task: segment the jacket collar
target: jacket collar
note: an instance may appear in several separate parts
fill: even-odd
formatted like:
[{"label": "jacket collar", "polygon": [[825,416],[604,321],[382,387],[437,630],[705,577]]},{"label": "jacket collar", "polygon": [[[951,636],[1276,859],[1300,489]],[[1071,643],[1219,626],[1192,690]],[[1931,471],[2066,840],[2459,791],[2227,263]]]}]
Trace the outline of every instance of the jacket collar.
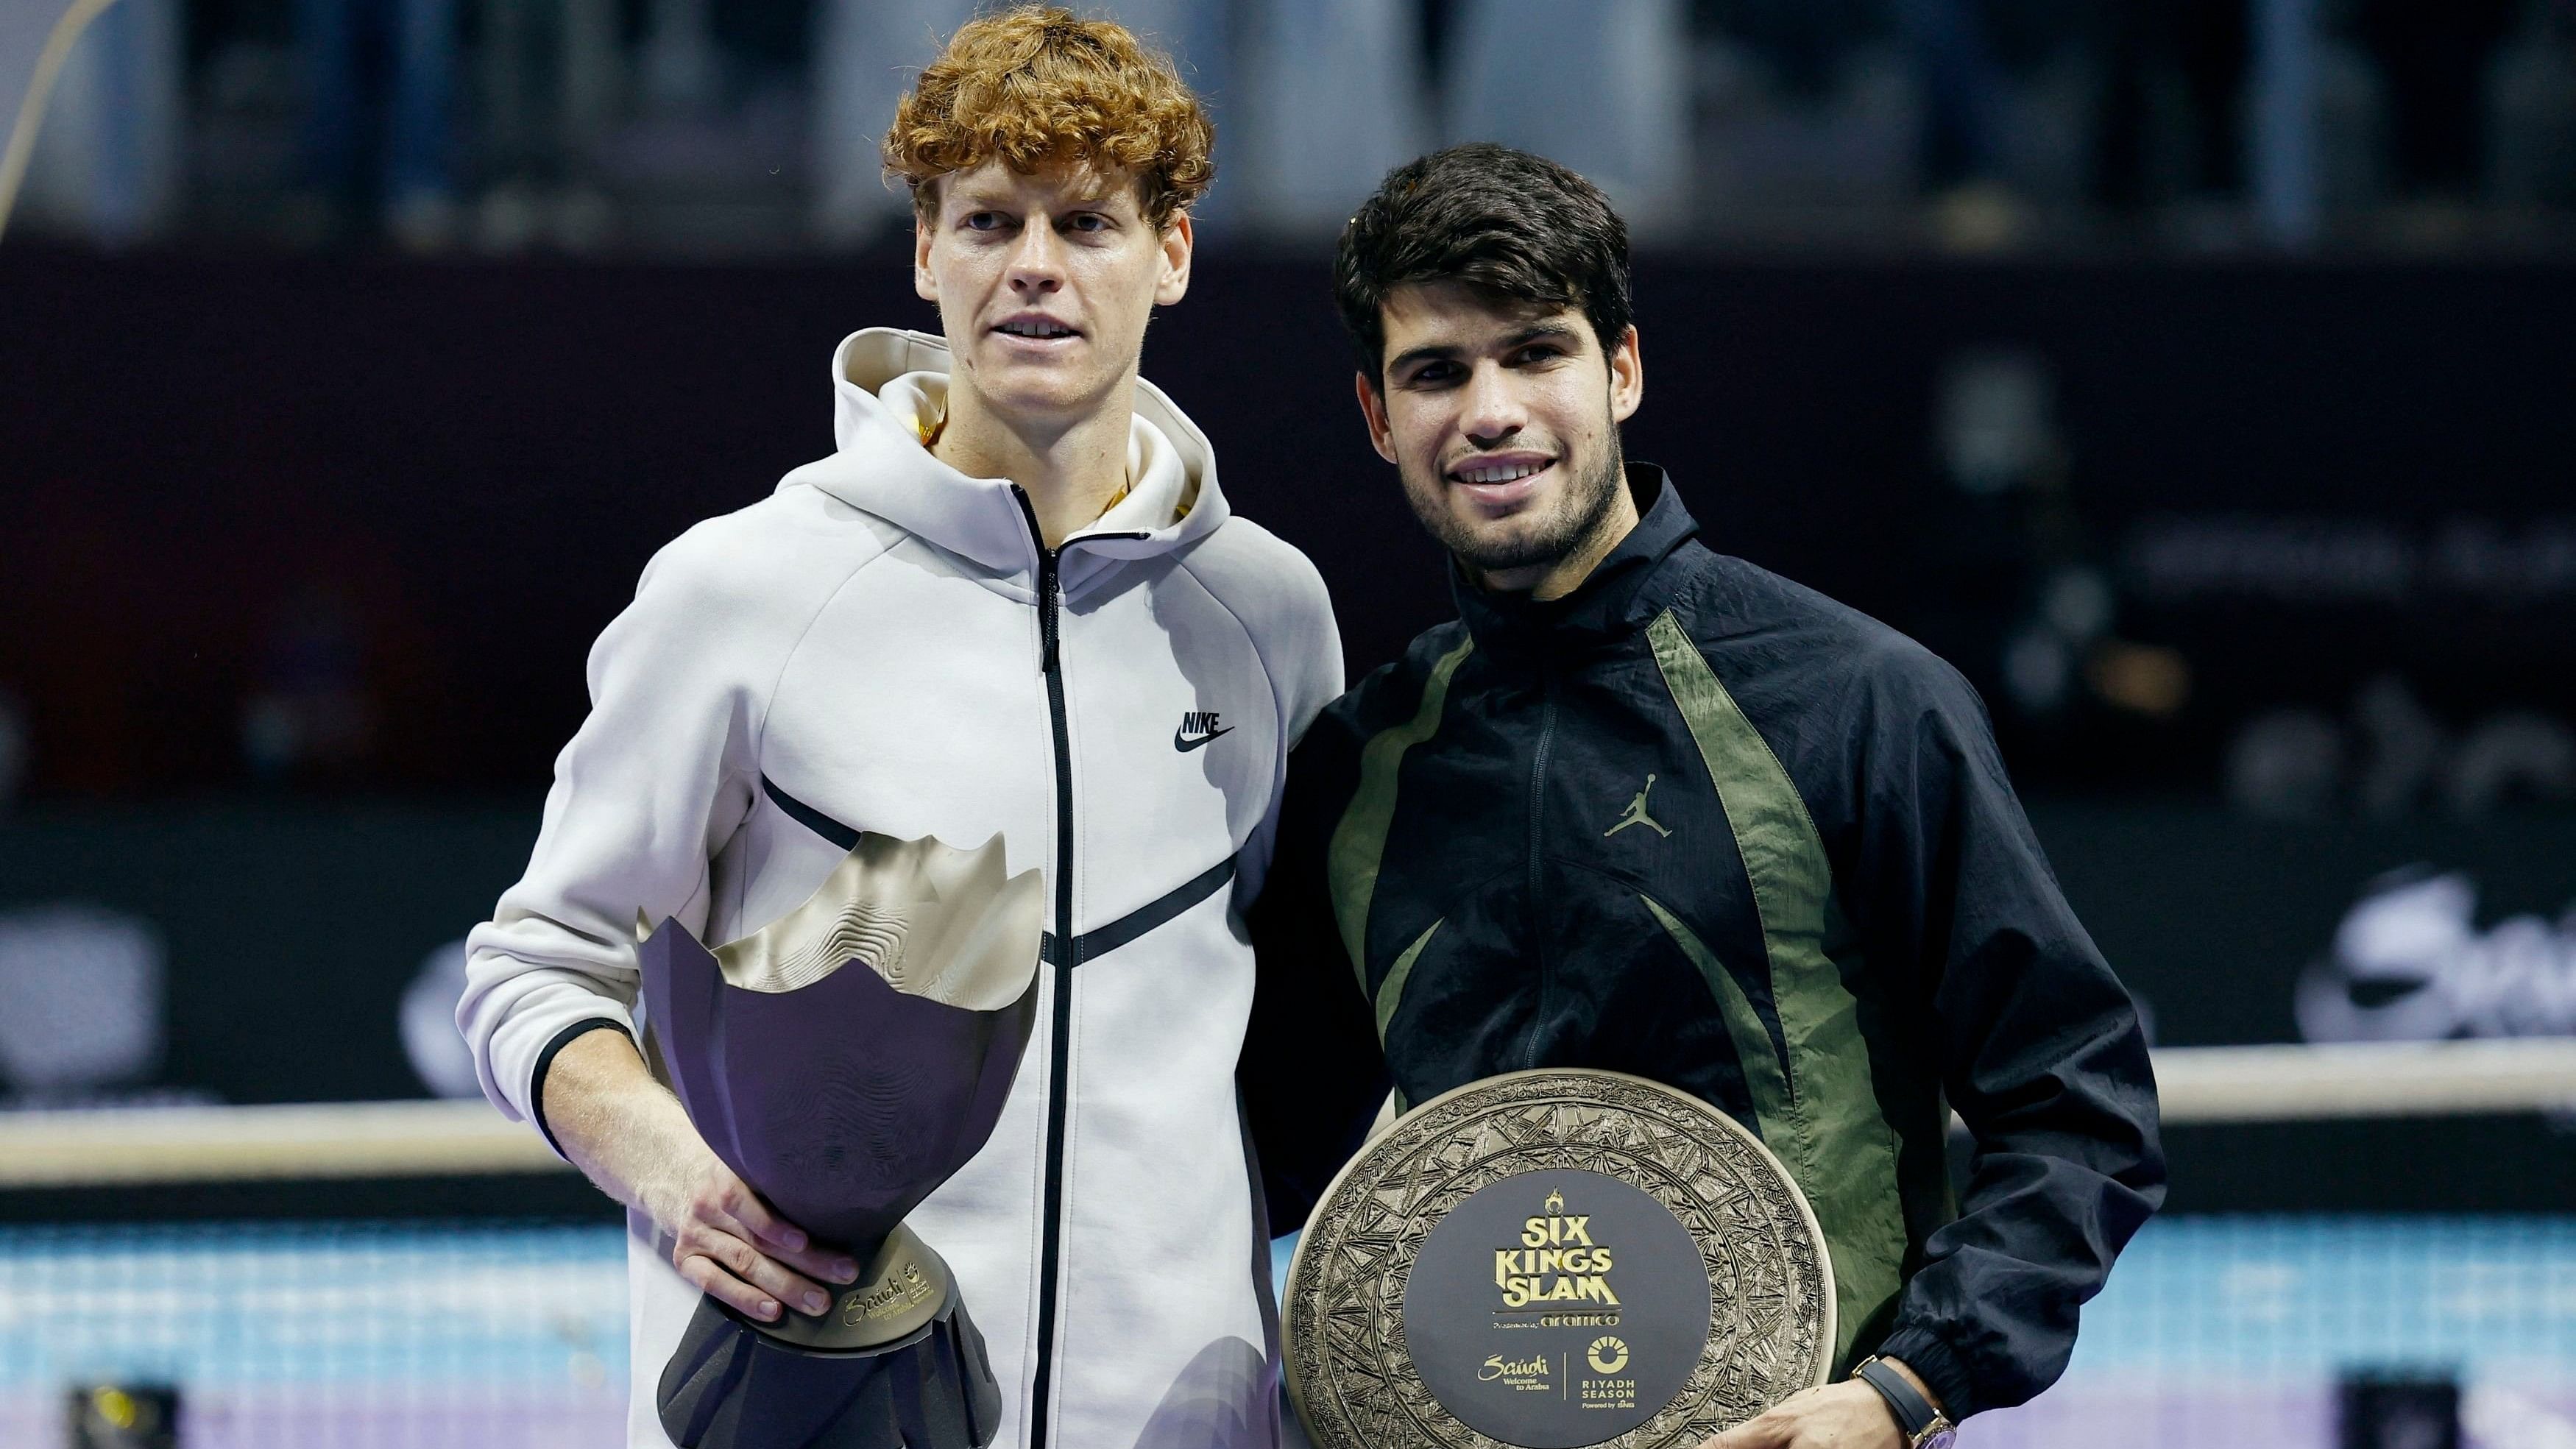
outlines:
[{"label": "jacket collar", "polygon": [[1668,601],[1670,589],[1660,565],[1700,530],[1662,469],[1654,464],[1630,463],[1625,480],[1640,506],[1640,522],[1573,592],[1556,600],[1538,601],[1525,593],[1502,593],[1484,590],[1452,559],[1451,589],[1462,619],[1482,650],[1565,648],[1615,640],[1645,625]]},{"label": "jacket collar", "polygon": [[[1033,587],[1039,548],[1008,480],[971,478],[936,458],[923,443],[919,417],[943,404],[951,359],[943,338],[901,329],[870,327],[841,341],[833,358],[836,453],[790,472],[780,486],[812,485],[856,509],[876,515],[1018,587]],[[1068,599],[1113,571],[1115,562],[1169,553],[1212,533],[1230,513],[1217,481],[1212,449],[1203,433],[1154,384],[1138,379],[1130,441],[1131,491],[1090,528],[1065,541],[1060,575]]]}]

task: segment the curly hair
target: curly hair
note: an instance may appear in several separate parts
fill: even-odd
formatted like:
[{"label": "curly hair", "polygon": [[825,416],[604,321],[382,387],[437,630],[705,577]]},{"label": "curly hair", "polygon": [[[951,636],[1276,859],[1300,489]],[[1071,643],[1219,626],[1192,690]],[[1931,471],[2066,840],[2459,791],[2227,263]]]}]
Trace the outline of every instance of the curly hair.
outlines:
[{"label": "curly hair", "polygon": [[1213,180],[1213,125],[1168,56],[1148,48],[1113,20],[1083,20],[1064,7],[1026,4],[976,18],[960,28],[902,101],[882,147],[886,170],[910,186],[917,213],[927,216],[936,206],[935,178],[998,159],[1023,174],[1056,164],[1081,164],[1126,171],[1137,179],[1146,216],[1158,229],[1199,197]]}]

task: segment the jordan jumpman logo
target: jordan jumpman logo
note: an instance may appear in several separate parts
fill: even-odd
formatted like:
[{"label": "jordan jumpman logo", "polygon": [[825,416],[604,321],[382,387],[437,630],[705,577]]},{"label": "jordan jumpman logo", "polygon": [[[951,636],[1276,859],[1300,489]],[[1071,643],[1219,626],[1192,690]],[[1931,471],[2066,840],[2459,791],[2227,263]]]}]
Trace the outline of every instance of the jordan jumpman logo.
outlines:
[{"label": "jordan jumpman logo", "polygon": [[1650,773],[1647,777],[1645,788],[1639,791],[1613,826],[1604,832],[1605,838],[1633,825],[1644,825],[1655,830],[1659,836],[1667,837],[1672,833],[1648,814],[1647,801],[1656,776]]}]

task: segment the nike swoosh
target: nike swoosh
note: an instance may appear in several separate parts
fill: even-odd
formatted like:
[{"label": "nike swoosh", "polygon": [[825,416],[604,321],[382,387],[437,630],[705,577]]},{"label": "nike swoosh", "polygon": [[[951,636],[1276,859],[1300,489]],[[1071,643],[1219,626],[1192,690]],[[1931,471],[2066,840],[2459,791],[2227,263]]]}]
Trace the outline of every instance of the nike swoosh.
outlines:
[{"label": "nike swoosh", "polygon": [[1193,751],[1209,743],[1220,736],[1233,732],[1233,727],[1226,727],[1196,738],[1186,738],[1182,732],[1176,731],[1173,740],[1174,748],[1181,752]]}]

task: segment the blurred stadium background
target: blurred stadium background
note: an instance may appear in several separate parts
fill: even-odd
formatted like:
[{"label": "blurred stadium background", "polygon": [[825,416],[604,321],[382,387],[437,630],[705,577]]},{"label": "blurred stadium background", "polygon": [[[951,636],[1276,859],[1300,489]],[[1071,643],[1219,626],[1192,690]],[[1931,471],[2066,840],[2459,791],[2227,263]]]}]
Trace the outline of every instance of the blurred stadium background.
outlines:
[{"label": "blurred stadium background", "polygon": [[[1653,400],[1630,430],[1631,454],[1669,464],[1717,544],[1872,611],[1929,642],[1979,684],[2067,892],[2152,1015],[2169,1111],[2173,1196],[2093,1306],[2067,1379],[2030,1408],[1973,1421],[1969,1446],[2576,1447],[2576,3],[2536,0],[1131,0],[1096,5],[1171,44],[1217,109],[1222,145],[1194,295],[1158,322],[1145,363],[1217,438],[1236,505],[1310,551],[1333,587],[1355,676],[1445,610],[1439,570],[1357,427],[1325,280],[1333,229],[1385,167],[1444,140],[1500,138],[1603,179],[1635,221]],[[904,273],[903,202],[878,182],[872,138],[964,0],[121,0],[45,66],[62,0],[0,0],[0,124],[40,69],[51,75],[0,260],[0,1446],[611,1446],[623,1417],[624,1278],[615,1209],[481,1105],[450,1024],[462,935],[524,864],[552,754],[582,717],[582,655],[657,544],[826,449],[825,355],[854,326],[935,323]]]}]

